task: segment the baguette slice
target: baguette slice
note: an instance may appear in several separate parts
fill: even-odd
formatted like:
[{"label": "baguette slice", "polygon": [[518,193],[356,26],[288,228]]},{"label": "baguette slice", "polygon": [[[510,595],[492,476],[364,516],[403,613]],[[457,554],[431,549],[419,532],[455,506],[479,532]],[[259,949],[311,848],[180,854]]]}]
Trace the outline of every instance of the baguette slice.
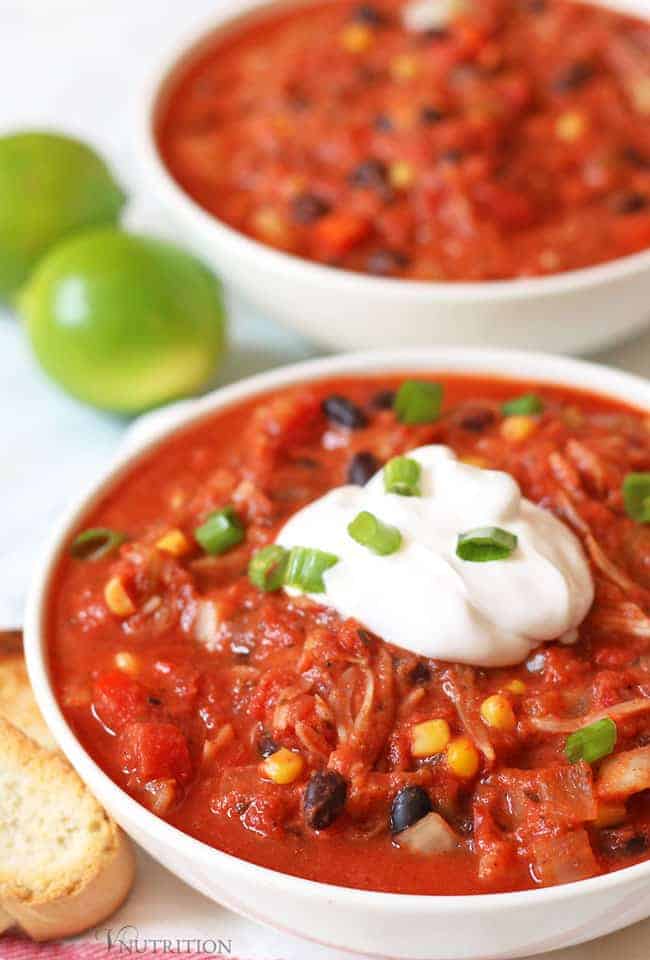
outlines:
[{"label": "baguette slice", "polygon": [[35,940],[55,939],[75,935],[100,923],[124,901],[131,887],[134,874],[134,858],[129,842],[92,796],[63,757],[40,746],[0,716],[0,909]]},{"label": "baguette slice", "polygon": [[14,652],[4,652],[0,643],[0,714],[30,738],[43,747],[50,750],[56,750],[56,743],[47,726],[34,699],[22,654],[19,650]]}]

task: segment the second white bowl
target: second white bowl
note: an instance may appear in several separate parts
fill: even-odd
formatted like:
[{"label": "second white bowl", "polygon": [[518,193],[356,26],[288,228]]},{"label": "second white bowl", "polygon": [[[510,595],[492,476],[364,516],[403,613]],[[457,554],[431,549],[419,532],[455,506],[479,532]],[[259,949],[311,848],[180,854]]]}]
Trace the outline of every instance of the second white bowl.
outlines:
[{"label": "second white bowl", "polygon": [[[594,267],[547,277],[487,283],[420,283],[397,279],[383,279],[322,266],[266,247],[225,225],[198,206],[170,175],[160,157],[155,134],[157,120],[171,77],[206,39],[233,29],[235,23],[263,13],[270,0],[221,0],[209,24],[178,43],[158,64],[145,91],[138,121],[138,148],[144,174],[176,229],[192,247],[255,306],[322,345],[339,350],[443,343],[448,344],[516,347],[566,353],[593,352],[635,333],[650,321],[650,250]],[[647,0],[607,0],[607,6],[647,17]]]}]

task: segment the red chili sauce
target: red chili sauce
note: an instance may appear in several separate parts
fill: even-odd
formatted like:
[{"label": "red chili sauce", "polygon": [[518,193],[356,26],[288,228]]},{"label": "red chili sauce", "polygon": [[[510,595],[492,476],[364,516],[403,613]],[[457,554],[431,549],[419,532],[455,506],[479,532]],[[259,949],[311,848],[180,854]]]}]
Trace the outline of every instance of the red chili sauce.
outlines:
[{"label": "red chili sauce", "polygon": [[[78,526],[110,528],[128,537],[122,547],[100,560],[61,555],[50,597],[49,642],[53,683],[64,714],[85,748],[110,777],[139,802],[192,836],[246,860],[301,877],[358,888],[423,894],[459,894],[516,890],[595,876],[650,857],[650,528],[627,517],[620,488],[628,472],[650,471],[650,433],[647,416],[606,398],[555,387],[445,375],[443,413],[432,423],[409,427],[397,421],[390,398],[401,377],[325,381],[267,395],[212,416],[165,442],[136,465]],[[555,513],[579,535],[592,565],[597,598],[575,647],[549,643],[516,668],[484,670],[425,659],[387,644],[355,622],[309,600],[257,589],[247,577],[248,562],[295,510],[347,480],[362,481],[391,457],[427,443],[446,443],[470,463],[511,472],[527,496]],[[390,831],[396,803],[407,818],[422,800],[454,832],[456,849],[434,854],[410,853]],[[570,763],[565,752],[568,733],[607,713],[617,722],[616,769],[605,770],[612,761]],[[467,775],[455,770],[445,749],[420,760],[412,755],[412,727],[431,719],[446,720],[455,745],[464,736],[478,757],[477,769]],[[220,555],[208,555],[193,534],[213,511],[232,506],[244,529],[244,540]],[[492,728],[482,718],[481,705],[493,693],[506,698],[516,722],[508,729]],[[303,763],[293,782],[275,783],[264,760],[282,750]],[[529,416],[503,416],[502,403],[533,388],[543,400],[543,411]],[[120,584],[129,609],[116,614],[109,608],[106,586]],[[170,530],[186,544],[177,556],[161,545]]]},{"label": "red chili sauce", "polygon": [[363,3],[340,0],[267,16],[211,42],[175,79],[159,123],[158,137],[163,159],[178,182],[201,206],[232,227],[264,243],[297,256],[354,271],[426,281],[481,281],[550,274],[591,266],[650,247],[650,24],[605,9],[565,0],[463,0],[462,11],[443,28],[415,33],[403,26],[404,0]]}]

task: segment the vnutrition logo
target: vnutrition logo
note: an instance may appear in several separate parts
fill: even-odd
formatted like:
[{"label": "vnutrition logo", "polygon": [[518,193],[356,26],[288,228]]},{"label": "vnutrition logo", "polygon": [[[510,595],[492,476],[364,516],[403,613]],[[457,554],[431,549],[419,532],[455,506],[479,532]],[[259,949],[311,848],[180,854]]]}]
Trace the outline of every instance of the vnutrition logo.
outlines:
[{"label": "vnutrition logo", "polygon": [[197,955],[203,957],[222,956],[231,957],[233,950],[231,939],[212,938],[154,937],[141,935],[137,927],[133,925],[125,925],[119,928],[109,928],[96,932],[96,939],[104,944],[108,950],[122,956],[150,954],[166,956],[183,955]]}]

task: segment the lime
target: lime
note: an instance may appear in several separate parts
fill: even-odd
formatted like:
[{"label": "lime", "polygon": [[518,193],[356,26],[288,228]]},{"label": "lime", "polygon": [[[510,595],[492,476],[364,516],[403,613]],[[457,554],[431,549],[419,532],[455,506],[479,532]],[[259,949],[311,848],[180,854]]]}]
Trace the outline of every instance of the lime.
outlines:
[{"label": "lime", "polygon": [[35,263],[58,240],[76,230],[116,223],[125,202],[125,196],[100,157],[86,145],[76,140],[49,133],[27,132],[0,137],[0,300],[7,298],[24,283]]},{"label": "lime", "polygon": [[42,260],[18,300],[32,346],[43,369],[75,397],[102,409],[125,413],[134,413],[198,391],[209,382],[224,351],[225,312],[220,281],[199,261],[182,250],[157,240],[109,228],[78,234],[60,244]]}]

